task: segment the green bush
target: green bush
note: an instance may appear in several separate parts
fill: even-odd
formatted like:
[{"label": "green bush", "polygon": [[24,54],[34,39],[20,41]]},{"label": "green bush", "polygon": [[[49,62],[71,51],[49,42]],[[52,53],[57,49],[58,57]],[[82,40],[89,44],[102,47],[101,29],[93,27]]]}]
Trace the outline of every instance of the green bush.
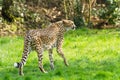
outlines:
[{"label": "green bush", "polygon": [[101,9],[99,12],[100,12],[100,18],[105,19],[107,20],[109,24],[117,24],[118,20],[119,22],[120,16],[120,9],[119,4],[120,0],[107,0],[106,5],[106,7]]}]

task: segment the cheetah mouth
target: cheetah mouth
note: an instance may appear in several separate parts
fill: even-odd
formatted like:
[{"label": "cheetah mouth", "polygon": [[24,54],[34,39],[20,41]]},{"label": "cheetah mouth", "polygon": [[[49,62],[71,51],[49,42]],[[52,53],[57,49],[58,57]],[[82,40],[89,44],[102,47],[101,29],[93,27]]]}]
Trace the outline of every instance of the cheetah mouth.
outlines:
[{"label": "cheetah mouth", "polygon": [[75,30],[75,27],[73,27],[72,30]]},{"label": "cheetah mouth", "polygon": [[73,25],[72,28],[72,30],[75,30],[76,29],[76,25]]},{"label": "cheetah mouth", "polygon": [[76,28],[76,26],[74,26],[73,25],[72,30],[75,30]]}]

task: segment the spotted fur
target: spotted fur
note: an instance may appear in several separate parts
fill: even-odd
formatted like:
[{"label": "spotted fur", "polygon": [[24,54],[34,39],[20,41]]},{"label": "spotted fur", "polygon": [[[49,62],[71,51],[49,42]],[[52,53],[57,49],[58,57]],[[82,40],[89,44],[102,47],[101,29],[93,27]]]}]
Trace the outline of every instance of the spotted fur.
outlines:
[{"label": "spotted fur", "polygon": [[51,24],[46,28],[45,29],[41,29],[31,30],[27,32],[25,37],[24,44],[24,48],[22,56],[21,62],[18,63],[18,62],[13,65],[17,68],[19,68],[19,74],[22,75],[23,75],[23,67],[26,62],[27,59],[29,54],[30,54],[30,51],[34,49],[37,52],[39,65],[39,69],[44,73],[46,73],[46,72],[43,67],[42,60],[43,52],[44,50],[48,50],[49,54],[50,65],[51,69],[54,69],[53,53],[53,48],[56,47],[57,52],[63,59],[66,66],[68,66],[68,64],[65,57],[63,52],[62,49],[63,37],[65,32],[70,29],[74,29],[76,27],[73,21],[69,20],[62,20]]}]

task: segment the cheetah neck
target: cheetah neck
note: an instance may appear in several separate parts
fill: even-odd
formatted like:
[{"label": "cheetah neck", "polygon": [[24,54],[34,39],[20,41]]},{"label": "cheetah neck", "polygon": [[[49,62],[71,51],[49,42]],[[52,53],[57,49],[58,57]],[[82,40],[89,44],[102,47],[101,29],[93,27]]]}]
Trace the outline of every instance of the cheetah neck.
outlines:
[{"label": "cheetah neck", "polygon": [[57,22],[55,23],[59,29],[60,34],[61,33],[64,33],[66,30],[65,29],[62,21]]}]

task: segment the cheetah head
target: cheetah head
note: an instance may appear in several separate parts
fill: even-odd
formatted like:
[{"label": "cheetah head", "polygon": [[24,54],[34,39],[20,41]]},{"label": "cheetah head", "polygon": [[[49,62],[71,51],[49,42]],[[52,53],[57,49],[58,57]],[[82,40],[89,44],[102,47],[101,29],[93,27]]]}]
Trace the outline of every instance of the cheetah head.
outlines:
[{"label": "cheetah head", "polygon": [[73,21],[69,20],[62,20],[63,22],[63,24],[66,30],[72,30],[70,29],[75,30],[76,26]]}]

